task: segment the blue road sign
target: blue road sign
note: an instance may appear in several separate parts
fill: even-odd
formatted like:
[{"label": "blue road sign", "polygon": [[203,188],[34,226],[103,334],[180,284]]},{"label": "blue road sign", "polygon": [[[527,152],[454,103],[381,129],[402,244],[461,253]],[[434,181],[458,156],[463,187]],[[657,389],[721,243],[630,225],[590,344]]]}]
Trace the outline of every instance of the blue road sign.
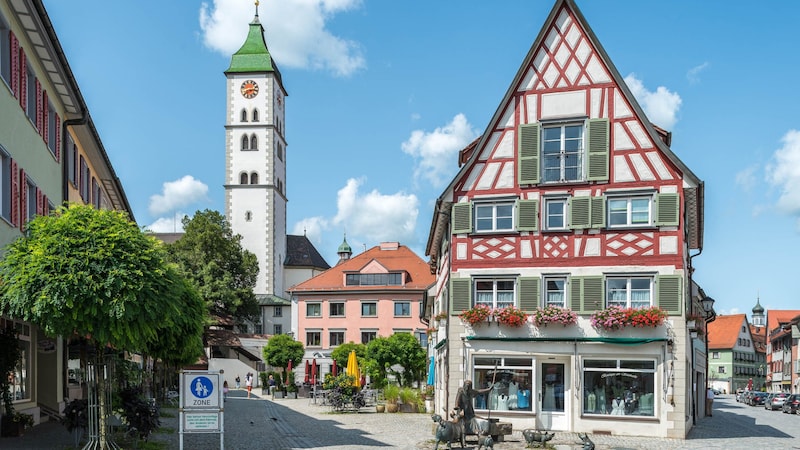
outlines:
[{"label": "blue road sign", "polygon": [[211,396],[214,390],[214,386],[212,381],[208,378],[204,376],[198,376],[193,379],[189,385],[189,389],[192,394],[199,399],[203,399],[207,398]]}]

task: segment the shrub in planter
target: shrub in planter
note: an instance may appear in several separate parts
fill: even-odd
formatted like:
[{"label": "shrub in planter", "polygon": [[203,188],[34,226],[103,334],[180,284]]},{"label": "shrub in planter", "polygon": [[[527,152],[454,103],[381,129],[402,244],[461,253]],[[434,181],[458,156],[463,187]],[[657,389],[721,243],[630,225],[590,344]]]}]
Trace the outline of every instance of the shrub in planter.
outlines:
[{"label": "shrub in planter", "polygon": [[160,411],[158,405],[143,398],[139,389],[135,388],[129,388],[122,391],[120,395],[122,401],[123,415],[125,422],[131,427],[136,429],[137,437],[142,440],[146,441],[152,433],[160,427]]},{"label": "shrub in planter", "polygon": [[388,384],[384,389],[383,394],[386,401],[388,405],[397,405],[398,401],[400,398],[400,389],[397,385],[393,384]]},{"label": "shrub in planter", "polygon": [[69,432],[73,435],[74,447],[77,448],[83,434],[88,426],[88,400],[84,399],[74,399],[67,404],[64,409],[61,424],[65,426]]}]

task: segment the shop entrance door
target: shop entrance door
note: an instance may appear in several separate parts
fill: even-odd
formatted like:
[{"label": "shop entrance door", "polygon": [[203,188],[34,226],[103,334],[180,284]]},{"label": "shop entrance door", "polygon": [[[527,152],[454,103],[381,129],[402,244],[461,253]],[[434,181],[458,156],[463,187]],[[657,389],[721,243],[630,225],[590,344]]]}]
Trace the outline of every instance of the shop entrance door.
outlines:
[{"label": "shop entrance door", "polygon": [[569,431],[570,392],[569,365],[567,360],[548,359],[539,361],[537,369],[538,373],[537,393],[538,407],[536,419],[537,430],[550,430]]}]

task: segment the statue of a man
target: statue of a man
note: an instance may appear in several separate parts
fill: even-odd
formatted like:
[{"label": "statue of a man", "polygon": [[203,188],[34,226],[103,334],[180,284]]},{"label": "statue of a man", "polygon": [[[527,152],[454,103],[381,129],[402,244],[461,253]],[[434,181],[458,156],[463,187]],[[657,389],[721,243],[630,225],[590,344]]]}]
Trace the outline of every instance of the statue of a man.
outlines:
[{"label": "statue of a man", "polygon": [[458,389],[455,401],[455,407],[463,411],[465,424],[465,432],[471,434],[479,434],[479,427],[475,420],[475,414],[472,399],[479,395],[487,393],[492,390],[493,384],[483,389],[474,389],[471,380],[465,380],[462,387]]}]

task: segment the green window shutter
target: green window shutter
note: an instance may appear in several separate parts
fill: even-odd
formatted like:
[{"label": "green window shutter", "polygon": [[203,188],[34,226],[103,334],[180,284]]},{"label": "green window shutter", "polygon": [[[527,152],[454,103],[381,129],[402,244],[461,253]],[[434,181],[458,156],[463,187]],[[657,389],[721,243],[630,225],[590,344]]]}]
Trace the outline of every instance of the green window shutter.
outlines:
[{"label": "green window shutter", "polygon": [[680,315],[682,310],[682,292],[681,287],[682,275],[659,275],[656,280],[657,305],[672,315]]},{"label": "green window shutter", "polygon": [[452,206],[451,223],[451,229],[453,234],[463,234],[472,232],[472,203],[457,203]]},{"label": "green window shutter", "polygon": [[539,184],[539,166],[540,124],[536,123],[534,124],[520,124],[518,128],[518,184],[522,185]]},{"label": "green window shutter", "polygon": [[458,315],[463,311],[471,308],[472,305],[471,300],[472,282],[471,278],[450,278],[451,289],[450,310],[451,315]]},{"label": "green window shutter", "polygon": [[587,138],[588,148],[587,156],[588,160],[588,175],[587,179],[591,181],[607,181],[609,178],[609,120],[604,118],[602,119],[590,119],[587,123],[587,130],[588,134]]},{"label": "green window shutter", "polygon": [[522,231],[533,231],[538,230],[538,200],[518,200],[516,205],[517,211],[517,230]]},{"label": "green window shutter", "polygon": [[582,282],[584,277],[570,277],[569,282],[569,307],[575,312],[580,314],[583,312],[583,308],[581,300],[582,296],[583,288],[583,284]]},{"label": "green window shutter", "polygon": [[582,311],[587,313],[602,309],[605,307],[604,285],[604,280],[602,276],[588,276],[582,278],[582,295],[581,299],[583,308]]},{"label": "green window shutter", "polygon": [[531,312],[539,306],[540,290],[541,283],[539,277],[519,277],[519,308],[527,312]]},{"label": "green window shutter", "polygon": [[670,193],[668,194],[657,194],[655,198],[655,223],[659,226],[679,226],[679,195],[675,193]]},{"label": "green window shutter", "polygon": [[590,222],[591,218],[590,212],[591,204],[591,197],[583,196],[585,197],[573,197],[570,201],[569,221],[570,228],[577,229],[582,229],[589,228],[591,224]]},{"label": "green window shutter", "polygon": [[598,197],[591,197],[590,205],[591,215],[591,228],[605,228],[605,222],[606,212],[605,208],[606,204],[606,200],[605,196],[600,196]]}]

